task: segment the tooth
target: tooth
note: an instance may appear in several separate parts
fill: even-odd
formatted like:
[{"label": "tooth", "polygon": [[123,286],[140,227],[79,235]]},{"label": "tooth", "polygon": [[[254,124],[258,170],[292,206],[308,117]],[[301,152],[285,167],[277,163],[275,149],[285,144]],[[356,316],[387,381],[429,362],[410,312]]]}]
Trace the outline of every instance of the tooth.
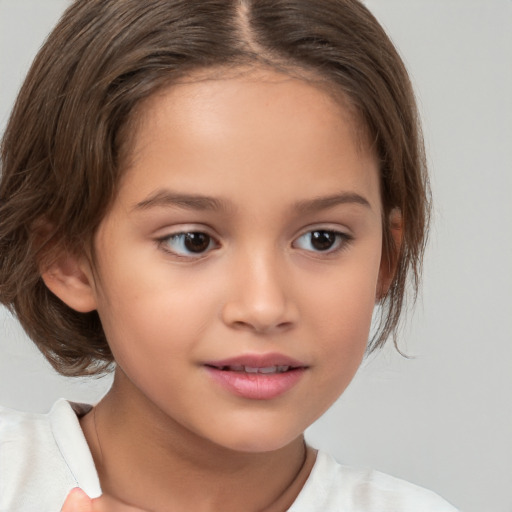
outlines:
[{"label": "tooth", "polygon": [[244,367],[241,365],[232,365],[234,366],[230,366],[229,368],[231,371],[240,372],[244,371]]},{"label": "tooth", "polygon": [[278,366],[277,368],[278,372],[282,373],[288,371],[290,368],[290,366]]},{"label": "tooth", "polygon": [[273,366],[269,367],[260,368],[258,372],[264,374],[275,373],[277,369],[277,368],[276,366]]},{"label": "tooth", "polygon": [[259,368],[246,366],[244,367],[243,367],[245,372],[250,373],[258,373]]}]

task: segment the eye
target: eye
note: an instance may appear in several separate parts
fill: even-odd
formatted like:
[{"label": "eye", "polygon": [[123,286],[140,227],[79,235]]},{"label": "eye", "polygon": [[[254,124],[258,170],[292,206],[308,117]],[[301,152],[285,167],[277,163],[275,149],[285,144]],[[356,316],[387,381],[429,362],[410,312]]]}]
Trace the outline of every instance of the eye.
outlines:
[{"label": "eye", "polygon": [[213,238],[209,235],[203,232],[181,232],[158,240],[165,250],[178,256],[189,257],[200,256],[216,247],[217,245]]},{"label": "eye", "polygon": [[301,236],[294,242],[293,246],[307,251],[331,253],[341,249],[351,238],[346,234],[332,230],[314,230],[306,233]]}]

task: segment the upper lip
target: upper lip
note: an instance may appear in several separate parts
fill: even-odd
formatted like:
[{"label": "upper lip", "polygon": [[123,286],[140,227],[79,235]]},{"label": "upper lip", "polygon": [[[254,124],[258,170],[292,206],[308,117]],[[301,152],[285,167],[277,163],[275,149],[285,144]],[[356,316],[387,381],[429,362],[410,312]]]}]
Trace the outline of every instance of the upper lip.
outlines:
[{"label": "upper lip", "polygon": [[306,368],[308,365],[300,361],[278,353],[271,353],[267,354],[245,354],[230,358],[204,362],[205,366],[217,367],[218,368],[234,366],[242,366],[254,368],[267,368],[275,366],[288,366],[294,368]]}]

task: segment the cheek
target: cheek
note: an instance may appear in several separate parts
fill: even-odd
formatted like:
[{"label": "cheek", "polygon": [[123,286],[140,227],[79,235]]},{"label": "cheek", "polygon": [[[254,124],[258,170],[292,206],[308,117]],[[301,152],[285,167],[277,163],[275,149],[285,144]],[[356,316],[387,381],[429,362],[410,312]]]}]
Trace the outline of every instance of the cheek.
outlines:
[{"label": "cheek", "polygon": [[337,340],[348,347],[353,344],[366,343],[369,331],[376,298],[376,292],[378,284],[380,260],[380,253],[378,244],[372,244],[371,250],[361,251],[348,258],[333,271],[326,274],[315,281],[311,280],[309,288],[302,291],[303,295],[309,298],[306,308],[305,318],[309,316],[316,321],[329,340]]},{"label": "cheek", "polygon": [[169,272],[169,265],[153,265],[125,268],[120,261],[114,270],[102,280],[102,286],[98,302],[98,310],[105,333],[117,362],[122,366],[131,358],[137,363],[137,357],[144,355],[155,360],[164,359],[171,360],[181,351],[185,350],[193,355],[195,346],[199,343],[202,334],[217,315],[215,306],[218,301],[218,290],[211,284],[204,287],[204,275],[192,280],[185,273]]},{"label": "cheek", "polygon": [[[318,359],[325,363],[325,379],[348,383],[357,369],[366,350],[374,305],[374,295],[370,293],[364,293],[359,289],[349,293],[340,293],[323,304],[319,301],[314,305],[318,320],[317,324],[318,340],[315,350]],[[350,291],[346,287],[345,292]]]},{"label": "cheek", "polygon": [[315,377],[308,393],[304,395],[301,407],[305,428],[317,420],[343,393],[354,377],[362,361],[366,349],[373,308],[373,301],[366,296],[358,297],[352,295],[352,300],[347,301],[341,300],[327,302],[323,308],[321,303],[316,303],[316,312],[321,321],[316,324],[315,342],[312,346],[314,370]]},{"label": "cheek", "polygon": [[310,314],[311,330],[316,329],[317,342],[314,346],[315,356],[323,364],[322,383],[326,397],[332,402],[340,395],[351,380],[358,368],[366,350],[375,302],[378,273],[379,259],[370,252],[368,261],[352,266],[350,272],[338,274],[335,279],[320,284],[321,293],[312,294],[308,306]]}]

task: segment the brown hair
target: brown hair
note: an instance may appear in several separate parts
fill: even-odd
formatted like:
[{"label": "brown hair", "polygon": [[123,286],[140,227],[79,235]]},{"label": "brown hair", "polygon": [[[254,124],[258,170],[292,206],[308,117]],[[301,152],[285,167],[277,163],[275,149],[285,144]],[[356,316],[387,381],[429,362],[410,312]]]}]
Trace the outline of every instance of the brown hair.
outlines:
[{"label": "brown hair", "polygon": [[[2,176],[0,184],[0,301],[16,314],[25,330],[60,374],[83,375],[104,371],[113,361],[97,312],[83,314],[70,309],[47,289],[39,273],[40,253],[51,254],[50,247],[63,247],[79,253],[92,245],[93,235],[115,195],[121,171],[120,156],[130,117],[139,102],[194,70],[222,66],[233,67],[256,64],[313,72],[343,94],[355,109],[380,161],[385,257],[397,268],[390,289],[381,301],[381,323],[368,348],[369,352],[382,345],[397,327],[402,309],[408,274],[412,276],[413,291],[417,291],[429,211],[429,194],[422,140],[412,88],[403,63],[382,27],[358,0],[77,0],[64,14],[36,58],[20,92],[2,141]],[[399,251],[393,244],[389,215],[395,207],[401,210],[403,221],[403,240]],[[52,226],[44,242],[39,225]]]}]

